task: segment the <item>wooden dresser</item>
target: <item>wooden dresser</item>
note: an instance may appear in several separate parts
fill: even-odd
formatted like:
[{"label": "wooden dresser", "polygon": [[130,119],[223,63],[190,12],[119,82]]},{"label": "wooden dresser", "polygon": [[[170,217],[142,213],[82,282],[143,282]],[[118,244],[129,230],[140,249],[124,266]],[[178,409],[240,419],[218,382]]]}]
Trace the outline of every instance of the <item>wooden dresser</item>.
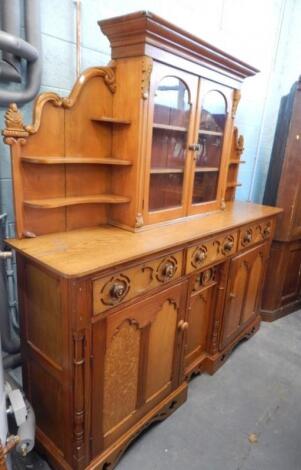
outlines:
[{"label": "wooden dresser", "polygon": [[62,98],[54,93],[44,93],[36,100],[32,125],[25,125],[16,106],[11,104],[6,115],[5,142],[11,146],[17,238],[6,242],[17,251],[18,283],[21,311],[24,388],[36,411],[38,443],[55,469],[112,469],[130,442],[151,422],[164,419],[186,400],[188,379],[194,374],[205,371],[212,374],[220,367],[238,342],[253,335],[261,325],[258,310],[265,269],[278,208],[234,201],[243,140],[233,124],[243,79],[254,74],[256,70],[150,13],[141,12],[100,22],[101,29],[109,38],[112,48],[112,61],[108,67],[90,68],[79,77],[69,97]]},{"label": "wooden dresser", "polygon": [[301,78],[293,85],[290,93],[282,98],[278,118],[272,153],[264,197],[264,203],[281,207],[284,211],[279,218],[275,231],[263,294],[261,310],[262,318],[267,321],[273,321],[296,310],[301,307]]}]

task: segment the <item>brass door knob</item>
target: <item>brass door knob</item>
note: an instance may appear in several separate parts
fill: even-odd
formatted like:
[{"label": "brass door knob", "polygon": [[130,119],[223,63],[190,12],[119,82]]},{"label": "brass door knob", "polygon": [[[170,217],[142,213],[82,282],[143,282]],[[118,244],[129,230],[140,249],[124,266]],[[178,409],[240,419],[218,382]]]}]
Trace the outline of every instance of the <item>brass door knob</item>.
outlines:
[{"label": "brass door knob", "polygon": [[185,320],[180,320],[178,324],[178,328],[182,331],[184,331],[188,329],[189,325],[189,323],[184,321]]}]

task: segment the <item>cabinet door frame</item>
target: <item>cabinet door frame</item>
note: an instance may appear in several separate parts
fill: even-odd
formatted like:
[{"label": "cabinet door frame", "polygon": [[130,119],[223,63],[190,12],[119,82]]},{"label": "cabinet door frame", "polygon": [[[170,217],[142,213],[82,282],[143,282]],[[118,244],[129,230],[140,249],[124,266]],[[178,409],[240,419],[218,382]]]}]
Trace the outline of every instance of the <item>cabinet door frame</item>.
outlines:
[{"label": "cabinet door frame", "polygon": [[[132,302],[128,305],[95,320],[92,329],[92,355],[91,392],[92,396],[91,409],[92,455],[96,455],[112,444],[163,399],[175,390],[184,379],[183,360],[183,341],[184,333],[179,326],[180,321],[185,322],[188,284],[187,280],[183,280],[153,295],[146,295],[141,299]],[[114,332],[119,330],[127,321],[140,331],[140,340],[138,364],[138,373],[135,409],[105,433],[103,429],[103,406],[104,396],[106,351],[109,337],[113,338]],[[148,353],[150,333],[152,323],[156,318],[157,312],[156,307],[168,301],[177,305],[177,314],[170,386],[161,390],[150,397],[146,396]]]},{"label": "cabinet door frame", "polygon": [[202,103],[206,94],[210,91],[216,91],[221,93],[225,99],[226,107],[226,116],[220,164],[216,197],[213,201],[209,201],[193,204],[192,201],[195,171],[196,165],[194,157],[191,160],[191,165],[189,173],[190,177],[189,184],[188,183],[189,192],[187,199],[187,215],[193,215],[213,210],[220,209],[222,205],[222,200],[226,190],[227,176],[227,164],[232,140],[231,137],[233,129],[232,109],[233,95],[233,89],[207,79],[200,77],[199,82],[195,124],[193,142],[198,142],[198,138],[201,116]]},{"label": "cabinet door frame", "polygon": [[[143,216],[145,224],[150,224],[162,222],[173,219],[184,217],[187,213],[187,202],[188,188],[190,177],[191,162],[193,157],[193,151],[189,149],[189,144],[193,141],[195,132],[195,122],[198,85],[198,77],[192,74],[155,61],[151,78],[148,111],[148,118],[146,142],[146,155],[144,193]],[[191,107],[190,114],[190,120],[187,132],[187,143],[183,185],[182,192],[182,204],[181,206],[153,211],[149,211],[150,174],[151,164],[153,131],[154,103],[155,92],[161,80],[169,75],[181,79],[186,85],[190,94],[189,99]]]},{"label": "cabinet door frame", "polygon": [[[270,246],[270,242],[265,242],[248,249],[234,256],[231,260],[229,270],[224,307],[221,332],[219,340],[219,349],[222,350],[230,344],[232,340],[241,333],[247,325],[255,319],[259,312],[259,305],[261,297],[264,279],[266,271],[268,254]],[[233,291],[236,275],[240,267],[239,265],[239,261],[245,261],[246,263],[250,262],[251,266],[256,260],[257,256],[262,256],[262,269],[258,282],[254,304],[255,306],[253,315],[243,322],[243,316],[249,284],[250,272],[248,273],[247,280],[245,284],[245,289],[243,293],[243,300],[240,309],[239,323],[235,331],[226,337],[224,338],[227,316],[231,310],[231,304]]]}]

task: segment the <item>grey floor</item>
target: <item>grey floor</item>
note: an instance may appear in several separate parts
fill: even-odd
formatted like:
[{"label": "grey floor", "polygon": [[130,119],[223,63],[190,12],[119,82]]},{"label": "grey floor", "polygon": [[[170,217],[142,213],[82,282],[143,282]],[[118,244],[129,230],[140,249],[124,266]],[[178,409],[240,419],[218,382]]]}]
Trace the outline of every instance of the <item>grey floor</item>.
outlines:
[{"label": "grey floor", "polygon": [[[301,470],[301,310],[272,324],[263,323],[259,332],[249,341],[238,346],[226,363],[213,377],[203,375],[195,378],[190,382],[188,401],[170,417],[162,423],[155,425],[134,442],[124,455],[116,470],[286,470]],[[47,468],[35,459],[34,454],[25,466],[17,465],[16,469],[27,468],[43,470]],[[250,433],[257,435],[257,443],[249,443]]]},{"label": "grey floor", "polygon": [[[238,346],[226,363],[213,377],[205,375],[194,378],[190,383],[188,401],[165,421],[151,428],[129,448],[116,468],[120,470],[301,470],[301,310],[272,324],[263,323],[259,332],[249,341]],[[250,443],[248,438],[251,433],[257,434],[258,443]]]}]

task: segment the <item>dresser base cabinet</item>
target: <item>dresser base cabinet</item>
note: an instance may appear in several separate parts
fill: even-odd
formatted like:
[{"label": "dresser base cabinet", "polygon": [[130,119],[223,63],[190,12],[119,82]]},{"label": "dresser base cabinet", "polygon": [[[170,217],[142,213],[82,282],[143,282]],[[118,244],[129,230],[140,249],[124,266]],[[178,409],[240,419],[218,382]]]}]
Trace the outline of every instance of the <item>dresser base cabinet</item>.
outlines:
[{"label": "dresser base cabinet", "polygon": [[273,321],[278,319],[301,308],[301,240],[286,242],[273,241],[267,271],[266,281],[264,285],[261,309],[261,316],[264,321]]}]

